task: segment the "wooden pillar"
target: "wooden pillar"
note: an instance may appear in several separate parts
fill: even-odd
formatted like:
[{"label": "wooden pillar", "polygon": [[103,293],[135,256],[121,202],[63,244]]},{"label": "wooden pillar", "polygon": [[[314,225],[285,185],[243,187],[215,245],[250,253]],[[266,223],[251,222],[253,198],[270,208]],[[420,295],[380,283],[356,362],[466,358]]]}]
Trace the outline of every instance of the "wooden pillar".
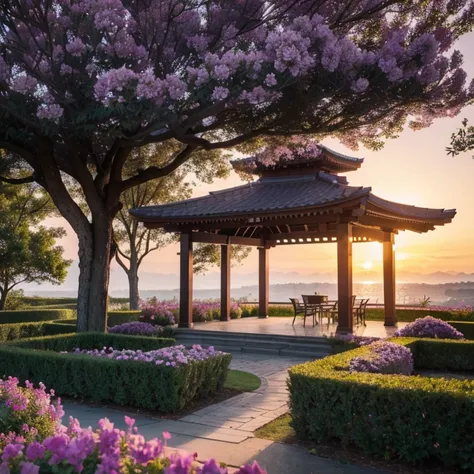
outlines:
[{"label": "wooden pillar", "polygon": [[230,321],[230,285],[231,253],[231,249],[230,245],[221,245],[221,312],[220,321]]},{"label": "wooden pillar", "polygon": [[190,233],[182,233],[180,237],[180,300],[179,323],[179,327],[184,328],[192,328],[193,326],[192,316],[193,284],[193,247],[191,235]]},{"label": "wooden pillar", "polygon": [[384,290],[384,322],[385,326],[393,326],[397,323],[395,306],[396,300],[395,264],[394,233],[389,232],[384,233],[383,250],[383,268]]},{"label": "wooden pillar", "polygon": [[259,256],[259,318],[268,318],[269,285],[269,250],[266,246],[258,248]]},{"label": "wooden pillar", "polygon": [[353,330],[353,316],[352,293],[352,225],[347,223],[338,224],[337,243],[337,257],[338,279],[338,323],[337,332],[344,333],[351,333]]}]

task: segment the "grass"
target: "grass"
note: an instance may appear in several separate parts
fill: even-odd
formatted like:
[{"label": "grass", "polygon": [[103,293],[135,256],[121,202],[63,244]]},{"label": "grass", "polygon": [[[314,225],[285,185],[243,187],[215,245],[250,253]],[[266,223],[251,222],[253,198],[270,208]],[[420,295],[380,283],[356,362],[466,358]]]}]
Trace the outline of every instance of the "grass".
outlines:
[{"label": "grass", "polygon": [[256,437],[282,443],[293,443],[296,439],[296,434],[293,428],[290,426],[291,418],[290,414],[285,414],[260,428],[254,433]]},{"label": "grass", "polygon": [[229,370],[227,377],[224,384],[224,388],[238,390],[244,392],[250,392],[255,390],[259,388],[261,384],[260,378],[253,374],[247,372],[236,370]]}]

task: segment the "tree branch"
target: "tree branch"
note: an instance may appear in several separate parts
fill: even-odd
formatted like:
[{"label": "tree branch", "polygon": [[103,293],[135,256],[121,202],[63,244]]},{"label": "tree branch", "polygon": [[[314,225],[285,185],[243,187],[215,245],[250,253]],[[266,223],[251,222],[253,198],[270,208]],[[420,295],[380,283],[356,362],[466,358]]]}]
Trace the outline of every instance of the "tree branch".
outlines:
[{"label": "tree branch", "polygon": [[21,178],[9,178],[1,176],[0,177],[0,182],[3,182],[9,184],[15,185],[31,183],[36,181],[36,178],[34,174],[32,175],[27,177]]},{"label": "tree branch", "polygon": [[189,145],[177,155],[173,161],[162,167],[157,167],[153,166],[138,172],[138,174],[126,180],[121,183],[121,193],[131,188],[139,185],[147,181],[165,176],[176,170],[180,165],[184,164],[198,147],[194,145]]}]

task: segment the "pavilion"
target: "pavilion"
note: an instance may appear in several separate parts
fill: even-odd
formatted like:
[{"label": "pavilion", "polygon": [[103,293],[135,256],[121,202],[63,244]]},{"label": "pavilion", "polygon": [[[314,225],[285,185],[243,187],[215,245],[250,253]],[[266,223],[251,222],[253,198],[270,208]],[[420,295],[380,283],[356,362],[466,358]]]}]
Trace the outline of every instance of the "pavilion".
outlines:
[{"label": "pavilion", "polygon": [[385,325],[396,325],[395,298],[395,261],[394,238],[398,231],[407,230],[423,233],[450,222],[456,214],[455,210],[422,208],[388,201],[375,196],[369,187],[349,186],[346,178],[338,174],[358,170],[364,160],[340,154],[319,144],[320,153],[315,157],[301,157],[290,161],[281,160],[276,164],[263,164],[252,157],[231,162],[236,171],[256,175],[259,179],[248,184],[210,193],[206,196],[163,205],[144,207],[130,211],[132,216],[148,227],[180,234],[180,304],[179,327],[192,327],[193,261],[193,242],[221,245],[221,321],[230,320],[230,245],[256,246],[259,253],[259,317],[267,317],[269,293],[269,249],[282,245],[332,243],[337,244],[338,332],[353,332],[352,299],[352,244],[375,241],[383,243],[383,269]]}]

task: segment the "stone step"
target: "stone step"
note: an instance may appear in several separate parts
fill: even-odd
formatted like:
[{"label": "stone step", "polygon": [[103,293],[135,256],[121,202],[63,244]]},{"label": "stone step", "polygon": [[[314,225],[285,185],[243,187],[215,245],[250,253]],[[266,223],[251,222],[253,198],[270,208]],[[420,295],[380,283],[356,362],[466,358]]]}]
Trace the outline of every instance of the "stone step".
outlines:
[{"label": "stone step", "polygon": [[230,332],[182,330],[177,331],[176,338],[178,343],[188,346],[195,344],[199,344],[206,347],[213,346],[218,350],[233,352],[239,352],[270,355],[280,356],[281,355],[292,357],[317,358],[325,357],[331,353],[331,347],[326,339],[314,337],[299,337],[259,334],[236,333]]},{"label": "stone step", "polygon": [[207,340],[215,339],[220,340],[231,340],[236,339],[240,340],[263,341],[267,342],[268,341],[280,342],[290,344],[297,343],[309,345],[316,345],[329,346],[327,339],[323,337],[286,336],[282,335],[245,333],[231,332],[223,332],[217,331],[178,329],[176,332],[176,338],[185,338],[190,337],[194,339],[199,338],[204,338]]},{"label": "stone step", "polygon": [[177,335],[189,335],[196,336],[197,334],[204,335],[207,337],[217,337],[221,339],[229,337],[238,337],[244,339],[256,339],[254,338],[269,340],[289,342],[314,342],[319,342],[327,344],[327,340],[325,337],[309,336],[288,336],[281,334],[262,334],[241,332],[221,331],[214,331],[190,329],[179,328],[175,331]]}]

